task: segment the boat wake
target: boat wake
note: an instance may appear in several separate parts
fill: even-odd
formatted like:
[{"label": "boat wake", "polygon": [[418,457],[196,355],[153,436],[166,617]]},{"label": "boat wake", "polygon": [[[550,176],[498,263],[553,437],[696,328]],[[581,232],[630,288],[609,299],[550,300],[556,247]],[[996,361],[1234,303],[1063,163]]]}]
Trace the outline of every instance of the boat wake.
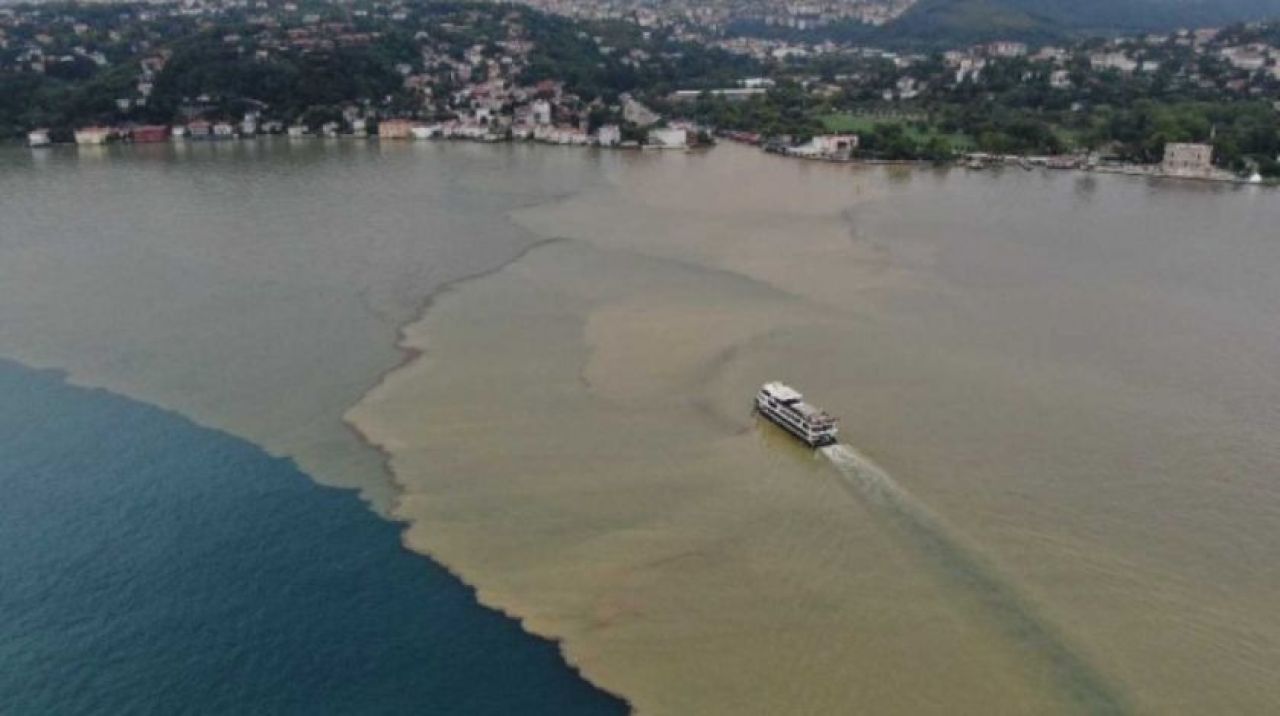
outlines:
[{"label": "boat wake", "polygon": [[847,444],[835,444],[820,450],[845,478],[853,481],[862,492],[863,496],[882,506],[891,505],[899,509],[908,508],[920,518],[928,518],[927,511],[886,472],[880,467]]},{"label": "boat wake", "polygon": [[975,551],[958,540],[933,513],[882,468],[847,444],[836,444],[819,450],[841,474],[841,483],[853,496],[870,504],[879,515],[889,520],[931,565],[942,579],[969,597],[979,613],[997,628],[1017,647],[1044,664],[1066,696],[1084,712],[1094,714],[1125,714],[1131,711],[1122,694],[1075,650],[1017,589]]}]

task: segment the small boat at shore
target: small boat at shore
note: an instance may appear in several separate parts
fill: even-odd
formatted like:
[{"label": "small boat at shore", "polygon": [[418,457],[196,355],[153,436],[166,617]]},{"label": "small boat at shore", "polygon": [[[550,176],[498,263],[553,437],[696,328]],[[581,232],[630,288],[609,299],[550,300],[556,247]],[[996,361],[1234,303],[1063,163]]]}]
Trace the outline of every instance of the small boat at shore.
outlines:
[{"label": "small boat at shore", "polygon": [[780,382],[765,383],[756,396],[755,407],[760,414],[812,447],[818,447],[835,444],[837,439],[836,419],[816,407],[805,402],[801,393]]}]

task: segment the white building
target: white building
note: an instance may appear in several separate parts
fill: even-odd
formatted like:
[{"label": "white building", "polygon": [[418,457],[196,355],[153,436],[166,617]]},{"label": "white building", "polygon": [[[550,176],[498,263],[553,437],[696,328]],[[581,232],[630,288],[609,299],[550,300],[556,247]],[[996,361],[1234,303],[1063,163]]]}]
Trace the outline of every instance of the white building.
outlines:
[{"label": "white building", "polygon": [[924,85],[912,77],[902,77],[896,82],[897,95],[899,99],[907,100],[912,99],[919,95]]},{"label": "white building", "polygon": [[1033,60],[1043,62],[1052,62],[1059,63],[1068,59],[1069,53],[1062,48],[1050,46],[1046,46],[1039,49],[1032,57]]},{"label": "white building", "polygon": [[104,127],[88,127],[75,130],[74,134],[77,145],[99,145],[104,144],[108,141],[112,134],[112,129]]},{"label": "white building", "polygon": [[964,57],[959,60],[956,71],[955,80],[957,84],[963,83],[967,78],[977,82],[987,62],[983,58]]},{"label": "white building", "polygon": [[1108,53],[1096,53],[1090,56],[1090,64],[1093,70],[1099,70],[1114,69],[1124,73],[1132,73],[1137,69],[1138,65],[1137,61],[1120,52],[1110,52]]},{"label": "white building", "polygon": [[998,41],[990,43],[987,47],[988,54],[996,57],[1009,58],[1023,57],[1027,54],[1028,48],[1025,43],[1008,41]]},{"label": "white building", "polygon": [[540,125],[550,125],[552,120],[552,109],[549,101],[542,99],[537,99],[532,104],[532,115],[534,123]]},{"label": "white building", "polygon": [[810,150],[803,154],[809,154],[817,158],[844,161],[848,160],[852,157],[852,153],[859,145],[859,136],[851,134],[837,134],[833,135],[820,135],[813,137],[809,144],[801,148]]},{"label": "white building", "polygon": [[1266,53],[1256,48],[1248,47],[1230,47],[1222,50],[1221,56],[1236,68],[1252,72],[1261,69],[1266,66],[1268,58]]},{"label": "white building", "polygon": [[444,133],[444,129],[442,125],[438,124],[430,125],[416,125],[410,128],[411,137],[416,140],[423,140],[443,137]]},{"label": "white building", "polygon": [[688,147],[688,129],[682,128],[656,128],[648,130],[646,147],[661,149],[683,149]]},{"label": "white building", "polygon": [[35,129],[28,133],[28,145],[31,147],[42,147],[50,145],[51,141],[48,129]]},{"label": "white building", "polygon": [[769,90],[759,87],[752,88],[721,88],[705,90],[677,90],[672,94],[671,99],[677,101],[695,101],[705,93],[710,96],[723,98],[729,101],[744,101],[753,97],[766,95]]},{"label": "white building", "polygon": [[607,147],[611,147],[618,146],[621,142],[621,129],[616,125],[602,125],[597,131],[597,142],[600,146]]}]

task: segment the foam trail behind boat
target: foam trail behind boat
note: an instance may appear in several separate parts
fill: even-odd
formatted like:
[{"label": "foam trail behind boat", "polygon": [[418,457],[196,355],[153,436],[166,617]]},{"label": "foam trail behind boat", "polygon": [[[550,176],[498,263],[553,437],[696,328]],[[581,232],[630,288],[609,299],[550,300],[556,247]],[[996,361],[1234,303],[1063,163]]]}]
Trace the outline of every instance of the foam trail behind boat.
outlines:
[{"label": "foam trail behind boat", "polygon": [[842,476],[841,483],[856,497],[873,505],[878,513],[893,522],[901,532],[937,570],[941,577],[973,599],[981,614],[987,618],[1017,646],[1034,658],[1043,660],[1064,693],[1086,714],[1123,714],[1131,712],[1123,695],[1066,642],[1051,625],[1036,613],[1034,606],[979,555],[950,534],[945,525],[922,503],[903,487],[887,472],[846,443],[820,449]]}]

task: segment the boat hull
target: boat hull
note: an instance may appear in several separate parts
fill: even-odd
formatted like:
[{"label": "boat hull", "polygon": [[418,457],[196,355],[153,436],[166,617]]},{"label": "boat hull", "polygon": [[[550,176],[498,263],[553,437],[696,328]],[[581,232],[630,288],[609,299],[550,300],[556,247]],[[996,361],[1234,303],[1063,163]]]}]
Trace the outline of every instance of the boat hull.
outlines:
[{"label": "boat hull", "polygon": [[812,448],[817,448],[837,444],[837,438],[832,435],[824,435],[811,438],[808,434],[772,412],[768,408],[757,403],[754,408],[756,412],[791,435]]}]

